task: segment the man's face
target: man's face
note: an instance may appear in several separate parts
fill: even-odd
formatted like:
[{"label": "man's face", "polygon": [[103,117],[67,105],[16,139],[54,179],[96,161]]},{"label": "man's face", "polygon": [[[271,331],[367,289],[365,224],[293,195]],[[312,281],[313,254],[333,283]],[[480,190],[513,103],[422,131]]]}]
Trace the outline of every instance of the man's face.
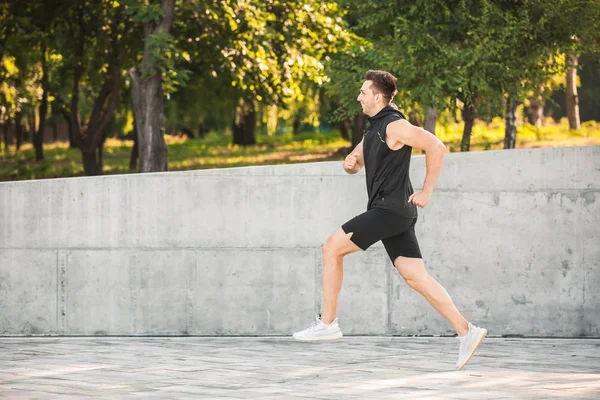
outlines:
[{"label": "man's face", "polygon": [[372,81],[367,79],[363,84],[360,90],[360,93],[357,100],[361,105],[363,113],[372,117],[371,112],[377,108],[377,102],[380,101],[381,94],[374,94],[371,89]]}]

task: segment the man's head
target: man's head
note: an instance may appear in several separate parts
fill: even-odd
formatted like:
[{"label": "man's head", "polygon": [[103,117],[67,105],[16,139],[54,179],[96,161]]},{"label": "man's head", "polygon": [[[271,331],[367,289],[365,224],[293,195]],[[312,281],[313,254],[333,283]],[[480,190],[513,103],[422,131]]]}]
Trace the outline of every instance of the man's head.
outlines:
[{"label": "man's head", "polygon": [[360,94],[357,99],[361,104],[363,113],[372,116],[376,114],[384,107],[388,105],[397,92],[396,85],[396,78],[391,74],[385,71],[369,70],[365,75],[365,81],[361,87]]}]

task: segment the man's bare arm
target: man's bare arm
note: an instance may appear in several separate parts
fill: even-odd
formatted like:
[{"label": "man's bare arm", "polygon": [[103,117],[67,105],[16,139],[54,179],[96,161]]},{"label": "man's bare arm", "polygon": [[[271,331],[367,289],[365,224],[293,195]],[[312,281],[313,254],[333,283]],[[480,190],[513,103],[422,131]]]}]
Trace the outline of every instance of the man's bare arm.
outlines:
[{"label": "man's bare arm", "polygon": [[355,148],[346,158],[344,162],[344,168],[347,173],[352,174],[357,174],[364,165],[363,144],[362,140]]},{"label": "man's bare arm", "polygon": [[425,197],[417,196],[416,192],[411,199],[416,195],[418,200],[414,203],[422,207],[424,207],[428,202],[438,178],[441,170],[446,149],[445,145],[435,136],[429,132],[421,128],[414,126],[406,120],[400,120],[389,124],[386,133],[394,141],[419,149],[424,150],[426,154],[426,176],[422,191],[427,195]]}]

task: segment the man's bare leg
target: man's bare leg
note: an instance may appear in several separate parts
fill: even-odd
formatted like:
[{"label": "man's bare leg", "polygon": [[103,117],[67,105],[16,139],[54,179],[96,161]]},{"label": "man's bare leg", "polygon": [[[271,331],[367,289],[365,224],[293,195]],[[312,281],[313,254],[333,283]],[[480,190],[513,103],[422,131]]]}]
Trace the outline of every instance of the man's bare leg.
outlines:
[{"label": "man's bare leg", "polygon": [[414,289],[424,296],[427,300],[441,315],[445,317],[454,328],[459,336],[465,336],[469,331],[468,322],[458,310],[454,304],[449,294],[435,279],[430,276],[425,268],[423,260],[418,258],[397,257],[394,263],[395,267],[410,287]]},{"label": "man's bare leg", "polygon": [[323,323],[328,324],[335,320],[336,316],[338,297],[341,289],[343,278],[343,257],[347,255],[362,250],[350,240],[352,233],[347,234],[339,227],[327,240],[322,248],[323,258],[322,284],[323,298],[321,320]]}]

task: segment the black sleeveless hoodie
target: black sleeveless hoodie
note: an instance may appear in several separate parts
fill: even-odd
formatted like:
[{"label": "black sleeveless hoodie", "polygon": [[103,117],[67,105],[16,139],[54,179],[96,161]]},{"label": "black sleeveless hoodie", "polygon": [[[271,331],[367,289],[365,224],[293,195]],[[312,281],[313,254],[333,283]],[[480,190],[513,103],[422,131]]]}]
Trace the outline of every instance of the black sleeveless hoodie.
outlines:
[{"label": "black sleeveless hoodie", "polygon": [[391,106],[387,106],[373,117],[369,117],[363,140],[363,150],[366,174],[366,181],[369,200],[368,201],[367,210],[374,208],[379,208],[403,217],[412,218],[417,216],[416,204],[408,203],[409,197],[414,191],[410,181],[409,174],[412,147],[407,145],[396,151],[390,149],[385,141],[387,125],[391,122],[402,119],[406,119],[403,113]]}]

